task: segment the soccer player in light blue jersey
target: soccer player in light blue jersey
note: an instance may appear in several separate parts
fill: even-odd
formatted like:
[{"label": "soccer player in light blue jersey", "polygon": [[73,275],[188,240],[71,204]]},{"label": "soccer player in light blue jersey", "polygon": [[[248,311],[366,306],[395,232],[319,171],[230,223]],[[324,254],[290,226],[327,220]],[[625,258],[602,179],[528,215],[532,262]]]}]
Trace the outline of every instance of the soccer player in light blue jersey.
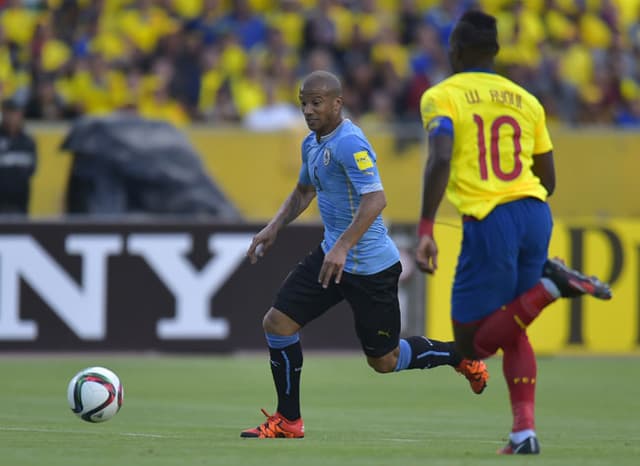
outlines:
[{"label": "soccer player in light blue jersey", "polygon": [[376,154],[360,128],[341,115],[343,102],[340,81],[331,73],[316,70],[304,79],[300,91],[301,109],[311,133],[302,142],[302,164],[297,185],[271,221],[254,238],[246,254],[254,264],[276,240],[278,232],[302,213],[316,196],[325,230],[322,243],[296,266],[284,281],[262,323],[269,348],[272,374],[278,398],[277,412],[272,416],[263,410],[267,419],[262,425],[241,432],[242,437],[267,438],[304,438],[304,426],[300,412],[299,389],[303,357],[299,337],[299,329],[345,299],[353,311],[356,331],[369,365],[377,372],[386,373],[408,369],[421,369],[449,365],[466,377],[475,393],[482,393],[489,375],[483,362],[462,359],[452,342],[442,342],[419,336],[400,339],[400,312],[397,294],[399,276],[402,269],[397,248],[389,236],[381,216],[386,200],[376,163]]}]

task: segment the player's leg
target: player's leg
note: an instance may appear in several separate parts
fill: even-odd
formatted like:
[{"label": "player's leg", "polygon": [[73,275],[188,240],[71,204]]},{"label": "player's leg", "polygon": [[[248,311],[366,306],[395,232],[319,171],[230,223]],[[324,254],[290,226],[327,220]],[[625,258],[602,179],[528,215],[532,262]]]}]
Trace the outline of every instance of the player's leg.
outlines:
[{"label": "player's leg", "polygon": [[[582,274],[565,266],[559,261],[555,259],[545,261],[542,277],[538,279],[537,283],[507,304],[498,308],[499,310],[486,319],[483,323],[481,331],[474,332],[473,349],[476,356],[482,358],[489,357],[502,347],[510,344],[511,340],[522,330],[527,328],[540,314],[547,306],[561,297],[575,297],[588,294],[600,299],[611,299],[611,291],[609,285],[594,277],[586,277]],[[471,340],[467,337],[465,347],[470,347]],[[461,322],[454,326],[461,327]],[[462,336],[463,331],[458,330]]]},{"label": "player's leg", "polygon": [[[535,394],[537,378],[537,367],[536,358],[525,329],[521,328],[513,333],[513,338],[506,338],[503,347],[503,372],[509,391],[513,422],[508,445],[498,452],[502,454],[536,454],[540,452],[540,448],[535,431]],[[521,251],[518,261],[518,280],[516,292],[519,296],[535,287],[540,281],[541,271],[546,260],[551,230],[551,217],[547,206],[533,201],[528,201],[521,204],[523,217],[539,219],[534,224],[528,227],[521,243]],[[548,292],[542,282],[545,293],[555,295],[554,290]]]},{"label": "player's leg", "polygon": [[518,266],[516,292],[517,297],[503,306],[496,307],[501,311],[493,313],[482,322],[482,329],[475,335],[474,348],[479,358],[485,358],[493,354],[500,348],[509,344],[522,330],[527,328],[549,304],[561,297],[576,297],[588,294],[600,299],[611,299],[611,291],[609,285],[594,277],[588,277],[567,267],[559,259],[547,259],[547,249],[552,227],[551,214],[546,204],[530,199],[518,201],[516,208],[522,218],[521,223],[527,227],[523,230],[521,250],[518,256]]},{"label": "player's leg", "polygon": [[[513,293],[519,296],[514,300],[472,325],[467,325],[466,329],[476,327],[472,336],[474,353],[481,357],[488,357],[501,347],[503,351],[503,372],[509,392],[513,416],[513,423],[509,445],[500,452],[539,453],[534,424],[535,382],[537,377],[535,356],[526,334],[527,321],[555,298],[545,287],[543,282],[537,289],[535,285],[539,280],[546,257],[552,226],[551,216],[547,205],[538,201],[526,199],[503,206],[490,218],[488,228],[482,234],[491,234],[491,224],[496,222],[503,234],[508,235],[517,251],[512,262],[515,267],[513,274],[515,278]],[[458,325],[458,334],[464,333],[463,326]],[[524,442],[531,437],[535,442]],[[469,344],[468,336],[465,343]]]},{"label": "player's leg", "polygon": [[444,365],[455,367],[459,366],[463,359],[457,351],[454,342],[450,341],[446,342],[430,339],[424,336],[413,336],[397,340],[397,346],[384,354],[378,354],[382,351],[374,351],[368,348],[376,348],[371,345],[373,338],[365,337],[368,344],[363,344],[363,349],[366,345],[365,353],[369,366],[379,373],[388,373],[411,369],[429,369]]},{"label": "player's leg", "polygon": [[548,204],[532,199],[523,199],[500,207],[499,216],[508,214],[510,221],[502,223],[502,228],[506,228],[513,240],[513,244],[517,249],[513,263],[514,288],[511,296],[504,296],[506,305],[496,306],[497,311],[484,319],[475,335],[474,348],[480,358],[485,358],[493,354],[500,348],[511,347],[513,343],[542,310],[559,296],[552,283],[541,279],[542,272],[548,253],[548,248],[553,224]]},{"label": "player's leg", "polygon": [[[364,276],[344,274],[340,288],[353,309],[356,331],[369,364],[376,372],[387,373],[410,369],[422,369],[448,365],[455,367],[461,366],[462,360],[453,342],[444,342],[421,336],[414,336],[403,339],[399,339],[400,327],[400,311],[398,299],[398,281],[402,266],[398,263],[374,275]],[[479,364],[483,367],[477,369],[487,371],[483,362]]]},{"label": "player's leg", "polygon": [[[541,278],[542,272],[548,253],[548,246],[552,229],[552,220],[550,210],[546,204],[528,198],[515,205],[512,213],[518,225],[527,225],[522,231],[518,261],[518,280],[516,291],[518,298],[502,312],[497,313],[501,317],[505,314],[512,316],[511,323],[505,325],[497,322],[493,316],[485,320],[483,328],[476,337],[477,346],[486,346],[487,341],[495,343],[495,335],[487,335],[498,328],[497,333],[503,333],[512,328],[510,335],[502,335],[503,363],[503,372],[509,392],[513,421],[508,444],[497,453],[504,454],[539,454],[540,448],[535,430],[535,394],[537,378],[537,365],[535,355],[526,333],[526,327],[547,305],[555,300],[559,295],[552,282]],[[518,328],[514,328],[512,323],[517,324]]]},{"label": "player's leg", "polygon": [[265,315],[263,322],[263,327],[269,351],[271,372],[276,389],[278,402],[277,407],[277,413],[289,420],[295,420],[300,418],[299,390],[300,378],[303,362],[303,354],[298,332],[301,327],[298,323],[273,306]]},{"label": "player's leg", "polygon": [[519,241],[515,292],[518,297],[480,320],[468,322],[454,322],[454,332],[463,354],[484,358],[491,356],[499,349],[503,350],[503,371],[509,391],[514,420],[509,444],[498,453],[507,454],[537,454],[540,450],[534,427],[535,386],[537,372],[535,356],[526,334],[526,329],[547,305],[562,296],[570,297],[587,293],[604,299],[611,294],[607,286],[594,277],[587,278],[555,261],[547,261],[547,249],[552,227],[551,215],[546,204],[530,199],[526,199],[501,208],[514,218],[511,236]]},{"label": "player's leg", "polygon": [[540,446],[535,431],[534,413],[535,409],[535,386],[537,378],[536,358],[526,335],[526,328],[545,307],[560,296],[560,291],[554,290],[555,282],[549,284],[544,279],[516,299],[480,321],[463,324],[454,321],[454,331],[462,353],[469,357],[489,357],[502,347],[503,353],[503,371],[509,391],[513,417],[513,424],[509,442],[499,453],[504,454],[536,454],[540,452]]},{"label": "player's leg", "polygon": [[480,221],[466,219],[463,225],[463,238],[461,251],[458,260],[452,293],[452,317],[455,342],[460,353],[469,360],[481,359],[490,356],[485,352],[478,352],[475,346],[476,333],[481,329],[485,319],[489,319],[502,304],[511,300],[515,295],[517,287],[517,260],[520,249],[518,231],[513,231],[511,215],[507,206],[499,206],[486,218]]},{"label": "player's leg", "polygon": [[511,343],[503,348],[503,372],[508,388],[513,419],[513,423],[508,445],[497,452],[501,454],[538,454],[540,449],[535,430],[535,389],[537,381],[537,367],[535,355],[525,331],[523,329]]},{"label": "player's leg", "polygon": [[451,310],[455,340],[459,350],[466,358],[485,358],[491,355],[484,353],[477,354],[474,342],[478,330],[483,322],[505,303],[511,301],[516,294],[517,281],[517,260],[520,248],[517,234],[511,231],[510,217],[504,206],[498,206],[488,217],[481,221],[467,220],[463,223],[463,240],[456,268],[451,300]]},{"label": "player's leg", "polygon": [[399,262],[376,274],[364,276],[344,273],[340,289],[353,310],[356,331],[369,365],[378,373],[388,373],[403,369],[428,368],[451,363],[452,359],[457,364],[460,360],[452,342],[441,342],[418,336],[400,340],[400,311],[398,297],[398,281],[402,268]]},{"label": "player's leg", "polygon": [[457,351],[462,359],[460,364],[456,367],[456,371],[466,377],[470,384],[472,391],[477,394],[481,394],[487,386],[489,375],[486,365],[480,358],[476,356],[473,346],[473,336],[477,327],[476,325],[467,324],[459,326],[454,324],[454,339]]},{"label": "player's leg", "polygon": [[263,325],[270,355],[270,365],[278,400],[277,411],[273,416],[262,410],[268,420],[255,428],[246,430],[241,433],[241,437],[271,438],[275,437],[296,438],[304,438],[304,427],[300,411],[299,392],[303,361],[303,356],[298,331],[307,323],[320,316],[331,307],[341,301],[342,297],[334,284],[327,289],[323,289],[317,280],[324,256],[321,249],[317,248],[295,267],[285,280],[277,294],[273,307],[265,314]]}]

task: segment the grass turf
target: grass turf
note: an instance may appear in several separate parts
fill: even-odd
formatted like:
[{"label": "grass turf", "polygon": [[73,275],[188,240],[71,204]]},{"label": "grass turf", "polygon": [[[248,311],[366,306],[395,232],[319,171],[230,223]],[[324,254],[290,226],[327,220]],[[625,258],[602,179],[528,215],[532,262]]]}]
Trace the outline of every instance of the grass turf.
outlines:
[{"label": "grass turf", "polygon": [[[499,358],[488,361],[492,376],[484,395],[473,395],[464,379],[448,367],[383,375],[372,373],[361,356],[306,354],[302,385],[303,412],[307,437],[302,440],[260,440],[239,438],[239,431],[263,421],[260,406],[272,411],[275,401],[266,356],[249,355],[222,357],[114,356],[13,356],[0,359],[0,466],[46,465],[50,466],[101,465],[139,466],[190,465],[276,465],[280,466],[377,465],[493,465],[497,464],[592,465],[636,465],[640,454],[640,361],[636,358],[542,358],[539,363],[537,426],[542,448],[541,457],[499,457],[494,452],[505,443],[511,420]],[[66,403],[66,383],[79,369],[92,365],[103,365],[115,371],[123,381],[125,392],[124,409],[113,419],[103,424],[89,424],[72,415]]]}]

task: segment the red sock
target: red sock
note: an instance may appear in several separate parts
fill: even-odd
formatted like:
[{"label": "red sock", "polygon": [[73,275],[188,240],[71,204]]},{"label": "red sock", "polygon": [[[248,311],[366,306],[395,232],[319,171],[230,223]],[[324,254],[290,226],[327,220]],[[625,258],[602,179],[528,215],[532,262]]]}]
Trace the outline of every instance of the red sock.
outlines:
[{"label": "red sock", "polygon": [[525,332],[521,331],[518,337],[514,340],[514,344],[503,348],[503,371],[507,384],[510,396],[513,418],[513,425],[512,432],[528,429],[535,430],[534,410],[535,404],[535,388],[537,369],[535,355]]},{"label": "red sock", "polygon": [[539,283],[532,288],[520,295],[513,301],[487,317],[478,329],[474,338],[474,347],[478,357],[483,358],[491,356],[499,349],[513,344],[518,335],[537,317],[544,308],[556,299],[547,291],[542,283]]}]

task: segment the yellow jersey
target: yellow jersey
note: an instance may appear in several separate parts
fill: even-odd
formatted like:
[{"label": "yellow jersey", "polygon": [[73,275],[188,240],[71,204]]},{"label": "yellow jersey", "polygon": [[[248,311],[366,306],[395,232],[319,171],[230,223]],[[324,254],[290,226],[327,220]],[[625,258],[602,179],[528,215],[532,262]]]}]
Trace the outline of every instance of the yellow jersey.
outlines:
[{"label": "yellow jersey", "polygon": [[531,170],[534,155],[545,153],[553,149],[546,123],[545,111],[539,101],[524,89],[506,78],[490,72],[469,71],[456,74],[428,89],[422,96],[420,105],[423,124],[428,131],[438,126],[444,117],[451,120],[453,128],[453,150],[447,196],[461,214],[481,219],[487,216],[495,206],[524,197],[533,197],[545,201],[548,193]]}]

